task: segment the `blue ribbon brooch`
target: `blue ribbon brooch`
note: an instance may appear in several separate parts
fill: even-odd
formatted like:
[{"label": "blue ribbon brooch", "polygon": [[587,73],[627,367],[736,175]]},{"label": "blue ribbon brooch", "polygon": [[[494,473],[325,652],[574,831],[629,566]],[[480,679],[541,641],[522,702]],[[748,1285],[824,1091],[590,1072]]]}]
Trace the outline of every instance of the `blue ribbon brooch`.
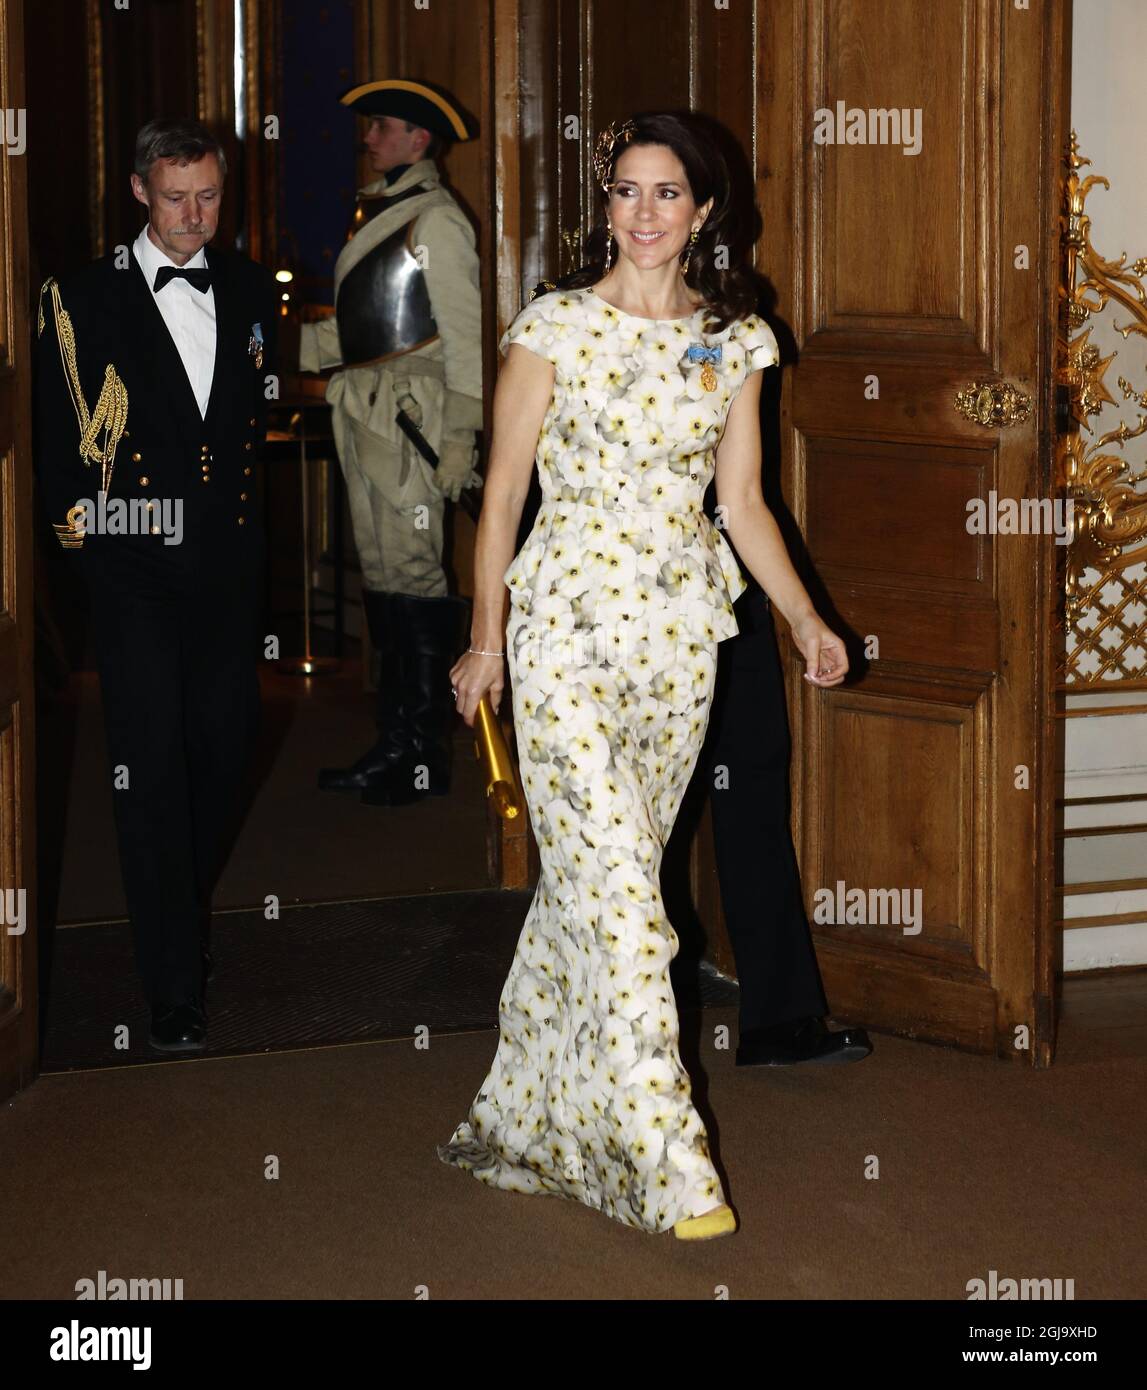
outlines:
[{"label": "blue ribbon brooch", "polygon": [[710,391],[716,390],[717,380],[713,364],[719,364],[722,359],[722,349],[720,345],[713,347],[707,347],[701,344],[692,344],[687,348],[686,355],[687,361],[704,363],[700,378],[703,389]]},{"label": "blue ribbon brooch", "polygon": [[256,369],[261,370],[263,363],[263,355],[264,341],[261,323],[257,322],[252,325],[252,332],[249,342],[248,349],[249,355],[253,357]]}]

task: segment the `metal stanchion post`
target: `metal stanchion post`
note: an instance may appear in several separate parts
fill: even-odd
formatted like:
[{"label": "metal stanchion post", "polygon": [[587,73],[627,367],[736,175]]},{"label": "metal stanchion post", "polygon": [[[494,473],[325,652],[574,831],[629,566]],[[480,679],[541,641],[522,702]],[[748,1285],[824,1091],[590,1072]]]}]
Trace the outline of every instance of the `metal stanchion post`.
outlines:
[{"label": "metal stanchion post", "polygon": [[341,663],[335,658],[315,656],[311,649],[311,578],[309,481],[307,465],[305,412],[300,410],[291,415],[291,426],[297,429],[300,446],[301,510],[303,590],[304,651],[301,656],[281,659],[277,667],[286,674],[309,675],[330,674],[338,671]]}]

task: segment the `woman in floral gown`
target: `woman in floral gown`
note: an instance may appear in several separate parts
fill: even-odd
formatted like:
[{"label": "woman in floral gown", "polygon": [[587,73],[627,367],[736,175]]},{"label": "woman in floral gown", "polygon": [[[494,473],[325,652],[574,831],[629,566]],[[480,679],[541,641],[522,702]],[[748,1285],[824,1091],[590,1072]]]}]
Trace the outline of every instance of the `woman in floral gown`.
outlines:
[{"label": "woman in floral gown", "polygon": [[[499,1004],[500,1042],[470,1111],[438,1156],[497,1188],[575,1198],[629,1226],[697,1238],[736,1229],[678,1051],[678,1019],[668,971],[679,941],[665,914],[659,883],[660,861],[706,733],[719,641],[737,632],[732,603],[746,585],[724,537],[702,511],[702,497],[716,470],[718,518],[743,560],[789,623],[813,682],[836,685],[848,669],[843,646],[816,615],[760,495],[759,373],[779,360],[774,334],[754,313],[755,282],[729,255],[739,239],[725,163],[696,120],[653,113],[604,132],[594,154],[608,222],[590,238],[588,266],[523,309],[501,340],[507,356],[495,393],[493,443],[477,540],[472,646],[450,673],[459,710],[470,725],[483,693],[498,707],[508,658],[519,763],[541,863],[540,879]],[[509,564],[533,466],[537,467],[543,500],[528,542]]]}]

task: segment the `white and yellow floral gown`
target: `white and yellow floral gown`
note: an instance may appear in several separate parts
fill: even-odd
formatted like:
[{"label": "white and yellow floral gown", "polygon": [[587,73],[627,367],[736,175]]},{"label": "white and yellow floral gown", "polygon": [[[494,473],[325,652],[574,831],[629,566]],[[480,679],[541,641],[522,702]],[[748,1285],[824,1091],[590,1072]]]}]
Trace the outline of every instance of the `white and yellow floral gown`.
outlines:
[{"label": "white and yellow floral gown", "polygon": [[[540,879],[499,1004],[500,1037],[492,1067],[464,1120],[438,1155],[494,1187],[574,1198],[632,1227],[662,1232],[725,1201],[679,1052],[677,1012],[668,972],[679,941],[664,912],[659,881],[661,859],[708,727],[718,642],[738,631],[731,603],[746,587],[731,551],[701,508],[730,406],[749,372],[777,362],[777,340],[760,318],[741,319],[715,335],[702,333],[705,309],[680,320],[651,320],[622,313],[588,289],[544,293],[521,311],[499,344],[521,343],[556,367],[553,396],[540,433],[537,462],[543,499],[532,534],[504,576],[512,597],[506,638],[520,769],[541,860]],[[706,388],[702,362],[688,359],[691,344],[722,349]]]}]

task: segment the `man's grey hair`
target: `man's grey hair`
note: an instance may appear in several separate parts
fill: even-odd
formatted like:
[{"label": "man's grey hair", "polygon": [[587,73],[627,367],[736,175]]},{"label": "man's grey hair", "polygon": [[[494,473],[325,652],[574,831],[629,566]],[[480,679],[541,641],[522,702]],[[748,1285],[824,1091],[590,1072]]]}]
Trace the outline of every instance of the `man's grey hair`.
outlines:
[{"label": "man's grey hair", "polygon": [[200,121],[186,119],[153,119],[145,124],[137,134],[134,163],[134,172],[146,186],[152,165],[159,159],[176,159],[182,162],[196,162],[207,154],[214,154],[218,159],[221,177],[226,177],[227,163],[222,145]]}]

